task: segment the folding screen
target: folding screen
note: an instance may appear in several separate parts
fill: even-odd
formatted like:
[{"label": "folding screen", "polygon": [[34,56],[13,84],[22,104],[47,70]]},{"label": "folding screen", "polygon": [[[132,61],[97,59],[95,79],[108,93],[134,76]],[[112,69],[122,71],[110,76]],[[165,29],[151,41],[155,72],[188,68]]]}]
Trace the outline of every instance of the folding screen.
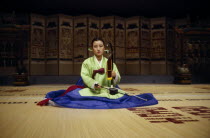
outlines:
[{"label": "folding screen", "polygon": [[131,17],[126,19],[126,75],[139,75],[140,73],[140,51],[139,34],[139,17]]},{"label": "folding screen", "polygon": [[81,67],[81,66],[83,62],[88,56],[88,38],[87,34],[88,22],[88,18],[85,14],[84,16],[78,16],[74,18],[74,45],[73,49],[74,53],[74,75],[80,75]]},{"label": "folding screen", "polygon": [[140,40],[141,48],[140,46],[141,52],[141,75],[150,75],[151,71],[150,67],[151,51],[151,40],[150,19],[142,17],[141,16],[140,28],[141,26],[140,32],[141,30],[140,34],[141,38],[140,36]]},{"label": "folding screen", "polygon": [[151,74],[154,75],[165,75],[167,74],[166,69],[166,19],[164,18],[152,18],[151,21]]},{"label": "folding screen", "polygon": [[31,14],[31,19],[30,17],[31,23],[31,31],[30,35],[31,39],[30,44],[30,75],[45,75],[45,17],[40,15],[35,14]]},{"label": "folding screen", "polygon": [[73,75],[73,18],[71,16],[63,15],[59,15],[59,75]]}]

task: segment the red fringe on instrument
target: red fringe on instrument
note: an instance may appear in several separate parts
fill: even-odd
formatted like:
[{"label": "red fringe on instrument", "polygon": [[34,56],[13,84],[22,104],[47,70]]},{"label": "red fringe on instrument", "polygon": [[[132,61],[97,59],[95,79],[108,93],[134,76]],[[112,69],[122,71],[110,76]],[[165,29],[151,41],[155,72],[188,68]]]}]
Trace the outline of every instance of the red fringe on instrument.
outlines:
[{"label": "red fringe on instrument", "polygon": [[[69,92],[78,88],[85,88],[82,86],[77,85],[73,85],[69,87],[62,95],[58,96],[59,97],[63,96]],[[37,104],[37,105],[42,106],[47,105],[49,101],[50,100],[53,98],[48,98],[46,99],[45,99],[41,101],[38,103]]]}]

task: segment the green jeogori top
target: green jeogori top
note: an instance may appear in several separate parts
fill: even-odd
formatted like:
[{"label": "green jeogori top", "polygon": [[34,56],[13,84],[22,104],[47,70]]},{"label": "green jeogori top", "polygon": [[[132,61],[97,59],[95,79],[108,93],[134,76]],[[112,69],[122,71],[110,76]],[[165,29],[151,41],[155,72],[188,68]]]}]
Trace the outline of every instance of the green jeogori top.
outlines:
[{"label": "green jeogori top", "polygon": [[[125,94],[120,94],[125,92],[121,90],[117,90],[121,92],[114,95],[109,94],[109,92],[108,90],[104,88],[98,89],[94,89],[94,85],[97,84],[98,84],[101,86],[110,87],[111,85],[111,80],[107,80],[107,61],[108,59],[104,57],[103,56],[100,62],[99,62],[95,56],[94,56],[85,60],[82,65],[81,72],[81,76],[85,85],[87,87],[79,91],[80,95],[83,96],[91,96],[106,97],[112,99],[116,99],[121,97]],[[117,68],[115,64],[114,63],[113,69],[116,73],[116,77],[113,81],[115,87],[120,81],[121,77]],[[105,73],[103,74],[96,73],[94,79],[92,78],[93,70],[97,70],[101,68],[103,68],[105,69]]]}]

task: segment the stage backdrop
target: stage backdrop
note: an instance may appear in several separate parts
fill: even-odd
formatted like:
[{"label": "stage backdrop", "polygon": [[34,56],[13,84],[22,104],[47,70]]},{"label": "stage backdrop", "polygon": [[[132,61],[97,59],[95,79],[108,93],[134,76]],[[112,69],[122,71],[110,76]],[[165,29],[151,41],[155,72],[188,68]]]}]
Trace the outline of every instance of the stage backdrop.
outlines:
[{"label": "stage backdrop", "polygon": [[140,24],[140,17],[131,17],[126,19],[126,53],[126,64],[125,68],[126,70],[126,74],[133,75],[139,75],[140,73],[140,39],[140,32],[139,28]]},{"label": "stage backdrop", "polygon": [[59,42],[59,65],[58,63],[59,69],[59,75],[73,75],[73,17],[65,15],[59,15],[59,38],[58,36]]},{"label": "stage backdrop", "polygon": [[149,18],[141,17],[140,24],[140,44],[141,54],[140,52],[141,58],[141,63],[140,61],[141,67],[141,75],[150,75],[151,71],[150,65],[151,55],[151,34],[150,36],[151,32],[151,22]]},{"label": "stage backdrop", "polygon": [[[46,16],[35,14],[28,14],[30,15],[18,16],[17,22],[26,22],[17,26],[26,32],[21,35],[22,39],[21,45],[24,45],[24,63],[28,69],[29,75],[48,75],[52,76],[65,75],[80,75],[81,67],[82,62],[87,58],[94,55],[88,48],[92,48],[91,43],[92,39],[96,37],[100,37],[104,39],[105,45],[110,42],[113,46],[114,54],[114,62],[117,64],[118,68],[122,75],[173,75],[175,62],[179,62],[181,59],[181,43],[180,36],[175,34],[174,27],[179,27],[184,24],[180,21],[175,21],[164,17],[158,18],[148,18],[137,16],[128,18],[124,18],[116,16],[96,17],[91,15],[71,16],[60,14]],[[9,60],[13,65],[12,58],[3,57],[0,61],[0,65],[9,68]],[[2,55],[8,51],[7,48],[13,46],[5,46],[10,44],[4,43],[2,39],[0,44],[2,48],[1,51]],[[175,42],[175,37],[177,41]],[[6,65],[8,61],[8,66]]]},{"label": "stage backdrop", "polygon": [[46,29],[45,22],[46,17],[45,17],[41,15],[31,14],[30,19],[31,20],[30,23],[31,30],[30,37],[31,42],[30,40],[30,75],[47,75],[46,70],[46,64],[45,59],[46,61],[46,55],[45,34],[46,31],[44,30]]},{"label": "stage backdrop", "polygon": [[152,18],[151,21],[151,74],[154,75],[165,75],[167,74],[166,65],[166,18],[162,17],[164,18]]}]

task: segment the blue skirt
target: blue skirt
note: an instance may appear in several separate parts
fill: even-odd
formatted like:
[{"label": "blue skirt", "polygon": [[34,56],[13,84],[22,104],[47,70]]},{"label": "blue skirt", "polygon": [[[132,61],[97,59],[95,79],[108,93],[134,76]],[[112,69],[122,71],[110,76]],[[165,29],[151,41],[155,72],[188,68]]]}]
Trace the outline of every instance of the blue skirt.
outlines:
[{"label": "blue skirt", "polygon": [[[124,96],[117,99],[110,99],[105,97],[89,96],[81,96],[79,92],[81,89],[82,88],[77,88],[69,92],[63,96],[60,96],[67,90],[62,90],[52,91],[48,93],[47,92],[46,98],[52,98],[51,100],[59,106],[71,108],[90,109],[108,109],[127,108],[136,107],[153,105],[158,104],[158,102],[151,93],[147,93],[138,95],[137,96],[148,100],[147,101],[143,100],[142,100],[134,96],[127,95],[125,94]],[[84,86],[84,85],[81,79],[77,82],[76,86],[77,85]]]}]

